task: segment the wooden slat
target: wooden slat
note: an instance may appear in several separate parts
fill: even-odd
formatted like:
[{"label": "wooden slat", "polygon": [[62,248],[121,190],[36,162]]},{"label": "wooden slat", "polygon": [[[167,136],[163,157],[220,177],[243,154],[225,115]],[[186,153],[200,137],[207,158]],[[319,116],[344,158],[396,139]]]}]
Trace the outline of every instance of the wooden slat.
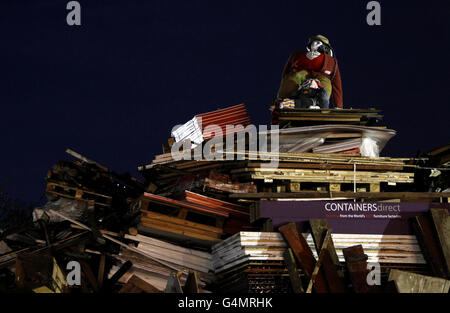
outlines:
[{"label": "wooden slat", "polygon": [[177,233],[182,234],[188,234],[192,235],[196,234],[200,236],[214,238],[220,238],[220,234],[213,232],[206,231],[192,227],[188,226],[184,226],[179,224],[176,224],[155,219],[145,218],[147,217],[141,217],[141,224],[148,227],[155,227],[160,229],[164,229],[168,231]]},{"label": "wooden slat", "polygon": [[223,234],[223,229],[212,226],[202,224],[189,221],[184,219],[180,219],[176,217],[167,216],[163,214],[158,213],[149,211],[142,211],[144,215],[143,219],[144,218],[146,218],[154,220],[158,220],[162,222],[165,222],[175,224],[182,226],[190,227],[205,231],[206,231],[218,234]]}]

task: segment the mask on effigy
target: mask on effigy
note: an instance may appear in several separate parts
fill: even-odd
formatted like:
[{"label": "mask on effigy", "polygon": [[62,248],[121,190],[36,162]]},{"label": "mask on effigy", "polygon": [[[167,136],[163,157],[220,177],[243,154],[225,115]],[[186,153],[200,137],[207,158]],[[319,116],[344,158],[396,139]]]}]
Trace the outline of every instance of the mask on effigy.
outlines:
[{"label": "mask on effigy", "polygon": [[319,50],[322,45],[323,47],[323,43],[321,42],[322,41],[316,40],[312,42],[307,48],[308,51],[306,55],[308,59],[312,60],[313,59],[319,56],[320,56],[321,52]]}]

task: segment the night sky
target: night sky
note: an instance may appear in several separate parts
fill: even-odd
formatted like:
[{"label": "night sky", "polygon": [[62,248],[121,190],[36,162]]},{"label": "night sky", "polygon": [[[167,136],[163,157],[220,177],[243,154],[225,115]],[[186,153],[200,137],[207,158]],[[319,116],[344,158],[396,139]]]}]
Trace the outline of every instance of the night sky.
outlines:
[{"label": "night sky", "polygon": [[245,102],[255,125],[270,123],[269,103],[276,95],[283,66],[291,51],[304,49],[308,36],[322,34],[329,38],[337,56],[343,81],[344,107],[363,108],[373,107],[383,110],[385,118],[383,124],[397,131],[397,136],[389,142],[382,155],[402,157],[415,156],[417,150],[427,151],[450,142],[449,120],[450,112],[449,79],[450,71],[450,1],[381,1],[381,26],[368,26],[366,22],[366,1],[294,1],[216,0],[202,1],[146,0],[81,0],[81,26],[68,26],[66,22],[66,0],[0,0],[0,98],[1,112],[0,135],[1,148],[0,179],[11,196],[37,202],[44,193],[46,172],[60,159],[68,159],[64,149],[70,148],[118,172],[129,172],[138,178],[137,165],[151,162],[154,155],[162,153],[161,145],[169,137],[172,126],[188,121],[196,114]]}]

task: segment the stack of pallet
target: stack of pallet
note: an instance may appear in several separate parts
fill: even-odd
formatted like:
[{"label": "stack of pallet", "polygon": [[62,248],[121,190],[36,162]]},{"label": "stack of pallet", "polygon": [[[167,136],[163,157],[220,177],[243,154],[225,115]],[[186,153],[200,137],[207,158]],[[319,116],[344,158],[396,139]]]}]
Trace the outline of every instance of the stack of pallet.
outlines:
[{"label": "stack of pallet", "polygon": [[[82,213],[84,207],[99,211],[108,212],[112,214],[126,215],[128,208],[128,199],[133,199],[138,197],[145,189],[145,184],[127,174],[119,174],[98,163],[87,158],[71,149],[67,149],[66,153],[77,159],[73,161],[59,161],[47,174],[47,179],[46,194],[49,200],[47,207],[54,207],[63,205],[75,207]],[[122,221],[116,221],[115,225],[106,225],[109,227],[119,228]],[[104,218],[103,220],[113,220]]]},{"label": "stack of pallet", "polygon": [[224,210],[209,207],[186,201],[181,201],[149,193],[144,193],[135,203],[134,210],[140,210],[142,214],[138,228],[139,232],[183,242],[186,244],[198,245],[207,247],[220,241],[223,231],[224,220],[229,217],[229,213]]},{"label": "stack of pallet", "polygon": [[[152,164],[140,167],[141,173],[146,177],[153,177],[154,181],[162,181],[169,182],[177,179],[180,173],[175,171],[182,171],[187,174],[208,176],[211,170],[219,170],[232,176],[241,183],[256,183],[258,192],[297,192],[302,190],[319,191],[329,191],[378,192],[382,189],[389,191],[397,190],[401,191],[414,183],[414,165],[406,164],[410,159],[400,158],[366,158],[355,154],[289,153],[245,151],[241,152],[237,151],[233,153],[234,160],[184,160],[178,161],[168,160],[161,162],[155,160]],[[272,160],[272,165],[266,160]]]},{"label": "stack of pallet", "polygon": [[277,293],[290,292],[289,278],[285,264],[283,254],[286,249],[286,245],[284,241],[278,233],[256,232],[240,232],[216,245],[212,247],[212,256],[213,264],[217,278],[217,291],[222,293],[227,292],[262,293],[273,292]]},{"label": "stack of pallet", "polygon": [[[197,274],[200,292],[207,292],[207,286],[212,284],[214,280],[211,254],[203,251],[186,248],[147,236],[139,235],[125,235],[125,238],[131,241],[131,245],[136,247],[131,251],[127,249],[122,249],[116,258],[120,260],[122,265],[128,261],[132,261],[132,268],[121,278],[121,282],[125,283],[134,275],[147,282],[159,290],[164,291],[173,272],[180,272],[179,281],[184,284],[188,277],[190,271],[195,271]],[[120,266],[114,266],[109,273],[110,278],[119,270]]]},{"label": "stack of pallet", "polygon": [[214,198],[210,197],[197,193],[185,190],[184,195],[186,201],[213,209],[229,213],[228,219],[225,219],[224,223],[223,230],[225,234],[233,234],[237,233],[242,230],[250,229],[252,228],[249,221],[250,215],[249,208],[244,206]]},{"label": "stack of pallet", "polygon": [[279,124],[281,128],[286,126],[291,127],[325,124],[339,124],[362,125],[368,126],[373,125],[382,119],[381,111],[372,108],[368,109],[319,109],[315,110],[307,109],[280,109],[275,102],[272,117],[272,124]]}]

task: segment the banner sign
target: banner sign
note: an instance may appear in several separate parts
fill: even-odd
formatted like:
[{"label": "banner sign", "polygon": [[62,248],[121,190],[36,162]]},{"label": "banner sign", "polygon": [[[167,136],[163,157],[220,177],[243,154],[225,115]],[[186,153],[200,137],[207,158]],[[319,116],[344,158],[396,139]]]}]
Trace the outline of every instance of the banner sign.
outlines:
[{"label": "banner sign", "polygon": [[290,222],[296,222],[302,232],[309,231],[308,219],[326,219],[330,227],[336,233],[359,234],[411,234],[408,219],[428,212],[431,207],[443,207],[449,209],[449,204],[433,203],[386,202],[361,202],[339,201],[297,201],[291,200],[270,201],[260,200],[259,218],[271,218],[275,228]]}]

